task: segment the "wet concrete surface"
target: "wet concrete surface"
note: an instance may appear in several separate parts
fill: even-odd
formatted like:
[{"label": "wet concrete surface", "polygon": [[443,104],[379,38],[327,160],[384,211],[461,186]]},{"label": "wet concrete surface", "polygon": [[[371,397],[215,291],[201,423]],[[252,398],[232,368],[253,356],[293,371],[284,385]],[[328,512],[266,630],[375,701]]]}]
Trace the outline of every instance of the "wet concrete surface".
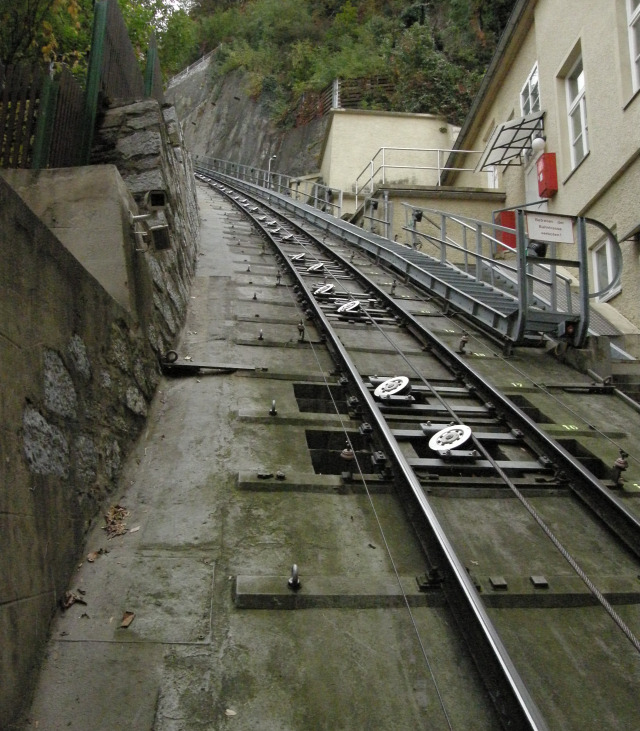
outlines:
[{"label": "wet concrete surface", "polygon": [[[493,711],[487,707],[475,672],[440,606],[398,607],[395,570],[407,585],[426,569],[415,539],[406,540],[398,507],[384,489],[374,489],[371,500],[357,487],[345,490],[338,475],[318,475],[313,469],[305,436],[307,428],[344,428],[349,418],[299,412],[291,382],[321,381],[334,366],[324,349],[297,341],[300,314],[287,286],[276,286],[274,262],[230,205],[200,185],[202,228],[199,263],[186,325],[177,348],[181,361],[246,367],[232,375],[202,375],[195,378],[163,379],[151,410],[147,428],[126,464],[119,491],[104,508],[117,504],[127,508],[126,533],[109,539],[99,518],[88,536],[85,556],[69,588],[81,601],[55,617],[35,697],[23,727],[31,729],[189,731],[193,729],[388,729],[421,727],[446,728],[443,704],[458,728],[470,728],[468,706],[457,701],[469,697],[476,729],[494,727]],[[292,564],[296,563],[313,608],[298,611],[238,609],[233,602],[234,592],[253,585],[252,598],[266,582],[281,584],[285,594]],[[428,656],[438,657],[438,679],[425,674],[425,650],[416,636],[429,637]],[[375,510],[382,514],[395,565],[385,550]],[[279,469],[286,475],[279,485],[257,478],[259,472],[275,474]],[[135,615],[129,627],[120,627],[126,611]],[[279,416],[268,416],[273,399]],[[316,339],[312,328],[307,328],[306,341]]]},{"label": "wet concrete surface", "polygon": [[[78,731],[116,729],[171,731],[233,728],[272,731],[430,728],[497,729],[474,669],[445,610],[434,600],[406,611],[391,587],[398,574],[411,598],[410,579],[425,571],[424,559],[387,487],[374,484],[369,498],[358,484],[346,487],[337,475],[316,473],[308,449],[307,431],[357,429],[347,416],[301,412],[291,383],[321,382],[335,366],[309,327],[304,344],[297,341],[300,313],[288,287],[276,285],[274,261],[232,206],[199,184],[202,227],[199,263],[187,322],[176,351],[197,363],[243,366],[233,374],[162,380],[146,429],[126,465],[119,493],[110,500],[127,508],[126,534],[109,539],[99,519],[88,537],[85,554],[97,553],[81,563],[70,587],[82,601],[56,616],[35,697],[24,728]],[[469,357],[488,380],[526,396],[556,422],[548,428],[589,433],[592,420],[617,435],[616,441],[598,440],[593,450],[606,462],[615,459],[618,442],[631,445],[639,417],[621,407],[611,414],[611,399],[558,401],[526,385],[529,381],[578,378],[542,352],[505,361],[486,340],[471,343]],[[499,522],[521,531],[525,543],[535,542],[516,502],[484,502],[481,516],[471,500],[442,508],[432,499],[446,523],[471,526],[462,549],[466,561],[489,574],[568,573],[566,564],[541,543],[539,566],[521,566],[492,542],[491,526]],[[364,328],[348,336],[360,349],[353,358],[365,372],[382,374],[396,365],[387,339]],[[309,609],[244,609],[234,605],[234,595],[256,603],[264,593],[292,602],[287,583],[292,564],[297,563]],[[515,647],[520,631],[533,643],[540,632],[535,613],[495,608]],[[534,687],[556,657],[552,646],[544,648],[527,681]],[[444,338],[459,339],[459,329],[433,317]],[[640,475],[633,463],[625,488],[631,492]],[[128,628],[120,627],[125,611],[136,614]],[[575,543],[579,545],[581,513],[576,509]],[[593,633],[599,633],[600,616],[594,608]],[[395,332],[393,340],[405,345],[406,334]],[[623,554],[610,559],[616,566],[629,559]],[[637,624],[636,609],[628,610],[629,621]],[[553,510],[546,502],[547,518],[553,522]],[[567,678],[575,670],[568,655]],[[570,646],[575,636],[556,639]],[[268,414],[275,399],[278,414]],[[617,634],[610,647],[621,648]],[[561,427],[575,421],[576,431]],[[555,727],[572,728],[570,720]]]}]

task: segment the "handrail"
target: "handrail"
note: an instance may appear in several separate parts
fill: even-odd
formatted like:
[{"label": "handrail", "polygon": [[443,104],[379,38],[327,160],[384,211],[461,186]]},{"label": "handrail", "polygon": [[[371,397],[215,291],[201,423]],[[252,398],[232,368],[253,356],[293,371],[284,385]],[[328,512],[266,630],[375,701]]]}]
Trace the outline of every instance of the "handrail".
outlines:
[{"label": "handrail", "polygon": [[[369,192],[373,194],[375,178],[381,173],[381,181],[383,185],[387,182],[386,170],[398,170],[433,171],[438,173],[433,183],[437,187],[442,185],[442,178],[444,173],[450,170],[458,172],[475,172],[475,168],[449,168],[443,163],[452,153],[457,152],[468,154],[481,154],[481,151],[471,150],[459,150],[443,148],[385,147],[381,147],[358,175],[355,181],[354,186],[356,209],[358,208],[358,202],[359,192],[364,191],[369,187]],[[390,163],[386,155],[391,152],[403,152],[436,154],[435,165],[396,164]],[[364,184],[360,185],[361,178],[366,174],[370,175]],[[374,164],[380,155],[381,163],[374,170]]]},{"label": "handrail", "polygon": [[[503,280],[510,281],[516,288],[519,313],[515,342],[525,336],[528,319],[536,320],[534,312],[539,309],[560,316],[578,318],[574,340],[576,345],[582,344],[588,332],[588,297],[601,296],[610,291],[617,285],[620,276],[621,254],[616,242],[613,250],[616,263],[614,277],[600,292],[588,296],[588,283],[585,228],[587,221],[582,218],[571,217],[577,228],[579,261],[573,262],[552,259],[548,264],[528,251],[529,241],[524,225],[519,225],[516,230],[516,251],[519,264],[515,267],[505,262],[498,263],[482,251],[483,245],[488,243],[493,251],[496,247],[513,251],[495,236],[485,232],[484,228],[514,234],[514,229],[492,222],[486,222],[466,216],[453,214],[403,203],[407,223],[402,229],[412,236],[414,247],[422,239],[440,247],[440,262],[448,262],[462,271],[470,273],[469,256],[474,257],[477,281],[484,280],[483,271],[489,270],[489,282],[494,285],[496,272]],[[579,271],[580,293],[579,313],[575,314],[571,289],[572,278],[556,271],[556,264],[563,264],[577,267]],[[453,239],[448,233],[447,228],[452,223],[462,229],[462,243]],[[438,236],[417,229],[417,222],[422,221],[439,230]],[[460,254],[463,260],[457,264],[451,261],[447,253],[447,247]],[[589,221],[599,227],[611,241],[616,241],[613,235],[602,223]],[[467,246],[467,231],[475,234],[475,250]],[[563,289],[566,304],[558,305],[559,288]],[[518,209],[518,215],[523,219],[524,211]]]},{"label": "handrail", "polygon": [[[512,251],[511,247],[507,246],[503,242],[491,235],[481,231],[482,238],[486,239],[492,243],[496,244],[507,251]],[[471,231],[476,231],[471,225],[465,222],[464,217],[447,214],[452,221],[462,226]],[[513,230],[500,224],[484,222],[493,228],[512,233]],[[555,276],[567,284],[571,284],[571,278],[561,273],[556,272]],[[498,265],[502,269],[508,269],[517,273],[517,268],[505,262]],[[538,262],[537,266],[551,274],[551,266]],[[549,282],[531,273],[531,278],[535,281],[545,284],[549,284]],[[447,237],[447,245],[467,251],[458,245],[451,239]],[[589,296],[600,296],[614,287],[610,286],[609,288],[600,292]],[[478,254],[470,253],[473,255],[491,262],[493,262],[493,260]],[[424,211],[436,212],[436,209],[421,209]],[[402,228],[413,233],[413,229],[406,227]],[[426,220],[433,225],[435,225],[428,217]],[[403,202],[402,204],[408,207],[414,207]],[[620,265],[622,262],[621,251],[617,248],[620,252]],[[422,233],[416,230],[417,235]],[[593,222],[599,225],[599,222]]]},{"label": "handrail", "polygon": [[218,47],[217,47],[201,57],[191,64],[186,67],[172,77],[167,81],[167,89],[182,78],[188,76],[191,71],[202,64],[209,60],[210,57],[214,54]]},{"label": "handrail", "polygon": [[343,196],[343,190],[330,187],[316,181],[311,184],[311,191],[306,189],[302,191],[295,187],[296,179],[291,176],[273,171],[269,168],[265,170],[257,167],[217,158],[195,155],[195,164],[202,163],[212,170],[280,193],[296,200],[305,200],[318,209],[326,211],[339,218],[342,214]]},{"label": "handrail", "polygon": [[602,289],[593,293],[589,293],[589,298],[598,298],[607,294],[618,286],[621,278],[623,262],[622,253],[618,240],[610,229],[600,222],[594,219],[588,218],[584,218],[585,222],[594,226],[604,232],[608,241],[612,244],[614,259],[614,275],[608,285]]}]

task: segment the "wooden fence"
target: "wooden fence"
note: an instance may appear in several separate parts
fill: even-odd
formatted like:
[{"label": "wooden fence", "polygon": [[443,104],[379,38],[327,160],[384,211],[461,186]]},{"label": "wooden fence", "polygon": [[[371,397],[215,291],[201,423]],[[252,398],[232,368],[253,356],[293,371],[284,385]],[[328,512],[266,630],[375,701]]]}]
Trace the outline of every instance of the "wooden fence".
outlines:
[{"label": "wooden fence", "polygon": [[161,74],[155,38],[151,38],[144,77],[141,72],[116,0],[101,0],[95,4],[92,45],[85,90],[66,67],[55,72],[36,64],[20,64],[4,68],[0,63],[0,167],[19,168],[67,167],[88,164],[98,109],[106,100],[119,98],[138,99],[154,96],[162,104],[163,98]]},{"label": "wooden fence", "polygon": [[1,90],[0,109],[0,167],[31,167],[33,143],[35,138],[40,102],[40,96],[44,75],[39,65],[18,65],[5,68],[0,63],[0,86]]}]

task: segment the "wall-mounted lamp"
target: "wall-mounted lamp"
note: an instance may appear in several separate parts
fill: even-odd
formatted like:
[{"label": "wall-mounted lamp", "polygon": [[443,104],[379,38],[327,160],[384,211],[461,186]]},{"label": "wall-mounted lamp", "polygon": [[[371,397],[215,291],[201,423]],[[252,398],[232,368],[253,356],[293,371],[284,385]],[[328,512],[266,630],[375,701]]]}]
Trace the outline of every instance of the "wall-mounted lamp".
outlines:
[{"label": "wall-mounted lamp", "polygon": [[531,145],[532,149],[534,153],[541,153],[545,150],[546,142],[546,137],[542,135],[538,135],[532,140]]},{"label": "wall-mounted lamp", "polygon": [[412,216],[413,220],[417,223],[421,221],[423,216],[423,211],[420,209],[414,209],[412,212]]}]

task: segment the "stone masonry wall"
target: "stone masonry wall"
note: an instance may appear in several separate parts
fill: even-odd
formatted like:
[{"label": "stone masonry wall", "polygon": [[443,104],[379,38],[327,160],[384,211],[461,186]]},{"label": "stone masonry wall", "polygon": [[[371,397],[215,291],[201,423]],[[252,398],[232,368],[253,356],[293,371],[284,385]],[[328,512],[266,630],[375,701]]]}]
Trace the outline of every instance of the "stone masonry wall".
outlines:
[{"label": "stone masonry wall", "polygon": [[154,286],[151,296],[155,308],[150,320],[147,312],[148,334],[158,351],[176,335],[185,313],[189,290],[183,285],[191,279],[195,266],[198,220],[194,177],[190,157],[184,151],[182,133],[173,107],[160,105],[152,99],[133,103],[116,102],[106,110],[94,140],[91,164],[114,164],[136,201],[141,202],[146,192],[153,190],[163,190],[167,194],[168,206],[164,212],[168,225],[172,244],[170,248],[154,252],[153,256],[146,257]]},{"label": "stone masonry wall", "polygon": [[[121,464],[141,430],[159,377],[158,355],[170,348],[183,321],[197,254],[198,214],[190,161],[182,152],[180,130],[171,109],[161,109],[155,101],[115,107],[106,113],[95,157],[115,162],[134,197],[141,198],[145,190],[162,188],[167,194],[166,216],[171,246],[158,251],[149,240],[141,252],[132,231],[125,228],[123,246],[134,252],[134,271],[128,285],[135,288],[135,308],[130,312],[117,303],[1,177],[0,182],[0,405],[0,658],[0,728],[8,728],[28,700],[51,619],[78,563],[86,531],[116,487]],[[136,208],[127,193],[122,205]]]}]

